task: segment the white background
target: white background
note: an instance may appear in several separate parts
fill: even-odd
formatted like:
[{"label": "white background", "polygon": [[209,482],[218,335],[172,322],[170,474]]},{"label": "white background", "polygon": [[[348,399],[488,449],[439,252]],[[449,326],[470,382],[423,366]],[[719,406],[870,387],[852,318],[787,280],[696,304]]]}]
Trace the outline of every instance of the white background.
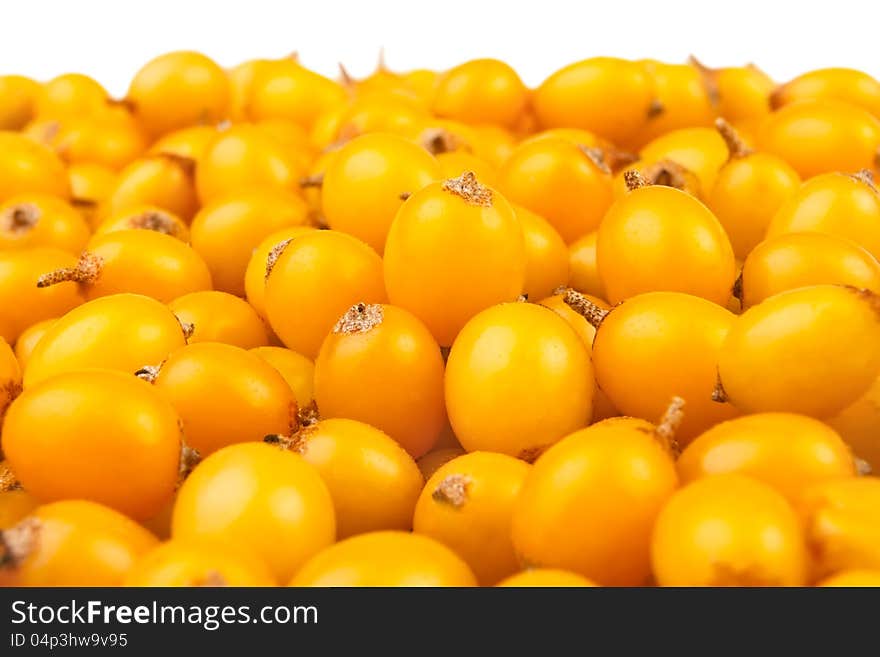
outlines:
[{"label": "white background", "polygon": [[365,75],[374,67],[379,48],[385,46],[388,64],[395,69],[422,67],[442,69],[476,56],[493,56],[509,61],[532,86],[562,64],[598,54],[682,61],[692,52],[711,65],[742,64],[752,60],[780,81],[812,68],[836,65],[857,67],[880,78],[880,0],[787,1],[727,0],[723,2],[672,0],[609,0],[584,2],[555,0],[492,2],[448,0],[397,2],[390,0],[316,0],[284,2],[277,0],[0,0],[0,73],[22,73],[42,80],[66,71],[81,71],[93,75],[117,95],[124,94],[133,71],[152,56],[173,49],[199,49],[227,66],[247,58],[281,56],[297,50],[306,65],[332,76],[341,60],[354,75]]}]

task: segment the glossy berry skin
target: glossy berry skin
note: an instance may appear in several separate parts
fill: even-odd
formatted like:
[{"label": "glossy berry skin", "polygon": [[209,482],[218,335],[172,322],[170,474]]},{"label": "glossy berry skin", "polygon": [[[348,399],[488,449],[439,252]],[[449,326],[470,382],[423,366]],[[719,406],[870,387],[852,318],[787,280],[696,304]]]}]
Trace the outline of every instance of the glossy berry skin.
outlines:
[{"label": "glossy berry skin", "polygon": [[478,59],[461,64],[440,76],[434,94],[432,109],[437,116],[478,124],[488,123],[509,127],[514,126],[525,108],[528,98],[528,91],[516,72],[505,63],[492,59]]},{"label": "glossy berry skin", "polygon": [[4,532],[4,539],[8,541],[11,534],[22,537],[25,549],[14,562],[0,569],[0,584],[11,586],[120,586],[136,561],[156,546],[157,539],[134,521],[118,512],[93,502],[78,500],[66,500],[41,506],[15,526]]},{"label": "glossy berry skin", "polygon": [[571,434],[546,451],[535,463],[524,484],[513,513],[512,530],[513,542],[522,562],[534,567],[561,568],[581,575],[603,585],[643,586],[650,575],[649,554],[650,533],[656,516],[678,484],[674,462],[668,450],[654,434],[652,423],[630,418],[611,418]]},{"label": "glossy berry skin", "polygon": [[640,293],[660,290],[685,293],[701,297],[720,305],[727,304],[736,273],[733,249],[719,222],[707,208],[691,196],[679,190],[663,186],[653,185],[634,190],[613,205],[599,227],[597,243],[598,270],[608,301],[613,304]]},{"label": "glossy berry skin", "polygon": [[27,194],[12,197],[0,206],[0,250],[26,249],[36,247],[52,247],[64,250],[78,256],[88,241],[90,232],[88,224],[79,212],[68,203],[57,197],[44,194]]},{"label": "glossy berry skin", "polygon": [[145,519],[159,511],[171,498],[177,482],[181,443],[177,414],[168,402],[142,382],[129,374],[99,370],[62,374],[27,389],[9,408],[4,424],[2,445],[4,453],[19,480],[37,498],[47,502],[69,499],[86,499],[101,503],[135,518]]},{"label": "glossy berry skin", "polygon": [[578,336],[560,316],[544,306],[522,303],[508,303],[491,307],[474,317],[461,332],[452,347],[447,362],[445,388],[447,412],[455,434],[465,449],[499,452],[529,460],[564,436],[584,426],[590,418],[594,387],[589,353]]},{"label": "glossy berry skin", "polygon": [[781,293],[750,309],[736,319],[723,344],[719,356],[719,375],[725,394],[733,405],[745,412],[780,411],[799,413],[819,418],[831,417],[865,393],[880,373],[880,322],[875,293],[834,285],[819,285]]},{"label": "glossy berry skin", "polygon": [[24,194],[46,194],[64,199],[70,196],[70,188],[63,162],[51,149],[27,137],[17,133],[0,131],[0,151],[4,154],[0,162],[0,202],[4,202],[15,195]]},{"label": "glossy berry skin", "polygon": [[439,346],[425,326],[411,314],[392,305],[364,305],[351,308],[324,340],[315,363],[315,398],[322,417],[358,420],[382,430],[396,440],[416,459],[433,447],[445,423],[444,392],[444,366]]},{"label": "glossy berry skin", "polygon": [[262,346],[249,350],[252,354],[256,355],[267,362],[279,372],[288,384],[293,392],[299,409],[307,409],[314,400],[314,364],[311,360],[300,354],[284,347]]},{"label": "glossy berry skin", "polygon": [[247,301],[262,318],[266,320],[265,293],[269,260],[273,251],[282,248],[282,244],[289,240],[316,229],[311,226],[305,225],[294,225],[271,232],[254,248],[244,274],[244,280],[245,296]]},{"label": "glossy berry skin", "polygon": [[290,585],[296,587],[431,587],[446,586],[467,587],[476,585],[476,579],[464,561],[441,543],[424,536],[396,531],[384,531],[359,535],[340,542],[320,552],[307,562],[291,581]]},{"label": "glossy berry skin", "polygon": [[808,555],[797,516],[784,497],[765,484],[741,474],[728,474],[704,478],[686,486],[672,496],[657,518],[651,543],[651,554],[654,574],[660,586],[805,586],[808,575]]},{"label": "glossy berry skin", "polygon": [[178,320],[164,304],[148,297],[132,294],[120,294],[95,299],[72,310],[53,324],[31,354],[25,376],[25,385],[29,386],[60,373],[89,368],[113,369],[132,374],[144,365],[162,362],[172,351],[186,344],[184,333]]},{"label": "glossy berry skin", "polygon": [[814,70],[801,75],[787,82],[776,89],[771,98],[773,106],[777,108],[796,102],[807,100],[832,99],[847,102],[865,109],[880,119],[880,82],[863,72],[852,69],[838,67]]},{"label": "glossy berry skin", "polygon": [[385,283],[391,303],[411,312],[425,324],[441,346],[449,346],[466,322],[478,312],[496,303],[515,300],[521,292],[525,278],[526,256],[521,226],[511,205],[499,194],[465,174],[460,178],[429,185],[410,197],[401,209],[392,225],[386,244],[384,263]]},{"label": "glossy berry skin", "polygon": [[189,343],[200,342],[218,342],[248,349],[268,345],[267,328],[255,310],[244,300],[228,293],[210,290],[194,292],[178,297],[169,303],[169,307],[179,320],[194,326],[194,330],[189,339]]},{"label": "glossy berry skin", "polygon": [[234,548],[249,552],[266,563],[277,582],[286,581],[312,556],[335,541],[335,516],[331,497],[319,474],[299,456],[262,443],[246,443],[227,447],[205,459],[192,473],[180,488],[172,517],[172,539],[220,541]]},{"label": "glossy berry skin", "polygon": [[551,224],[542,217],[524,208],[515,206],[516,214],[522,226],[526,253],[526,272],[523,292],[530,299],[539,300],[551,295],[555,289],[568,283],[569,277],[569,254],[565,242]]}]

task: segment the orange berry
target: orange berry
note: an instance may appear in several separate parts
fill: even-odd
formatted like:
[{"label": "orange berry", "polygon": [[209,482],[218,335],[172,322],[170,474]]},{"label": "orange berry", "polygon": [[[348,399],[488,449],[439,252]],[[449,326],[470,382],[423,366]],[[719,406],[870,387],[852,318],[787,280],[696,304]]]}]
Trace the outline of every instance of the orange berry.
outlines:
[{"label": "orange berry", "polygon": [[466,322],[478,312],[494,304],[515,299],[522,291],[525,278],[526,256],[522,229],[513,209],[501,195],[479,183],[471,173],[458,178],[431,184],[410,197],[398,213],[389,233],[385,251],[384,268],[385,282],[391,303],[411,312],[423,322],[442,346],[449,346]]},{"label": "orange berry", "polygon": [[568,286],[582,293],[603,299],[605,293],[598,271],[597,252],[597,245],[598,231],[593,231],[577,239],[569,245],[569,275]]},{"label": "orange berry", "polygon": [[265,444],[247,443],[226,447],[202,461],[180,488],[172,519],[172,539],[177,540],[212,540],[252,554],[267,564],[276,581],[287,581],[311,557],[333,543],[335,538],[335,515],[331,496],[317,471],[299,456]]},{"label": "orange berry", "polygon": [[280,190],[256,190],[237,194],[204,206],[195,217],[191,226],[191,235],[193,247],[204,259],[210,268],[215,288],[242,297],[245,292],[245,272],[254,250],[267,235],[284,228],[301,225],[306,222],[306,205],[301,199],[292,193]]},{"label": "orange berry", "polygon": [[778,87],[773,93],[771,99],[774,108],[779,108],[799,101],[810,100],[832,99],[847,102],[865,109],[880,119],[880,82],[867,74],[857,70],[845,68],[826,68],[807,72]]},{"label": "orange berry", "polygon": [[263,359],[278,371],[288,384],[293,392],[300,412],[309,408],[314,403],[314,365],[312,361],[298,353],[282,347],[268,346],[259,346],[249,351]]},{"label": "orange berry", "polygon": [[257,244],[253,251],[246,268],[244,276],[244,288],[247,301],[262,318],[266,319],[265,298],[266,280],[278,253],[285,248],[291,239],[315,230],[313,226],[298,225],[279,229],[269,234]]},{"label": "orange berry", "polygon": [[70,197],[70,188],[63,162],[50,148],[23,135],[11,132],[0,131],[0,152],[4,153],[0,161],[0,203],[4,203],[9,199],[18,195],[31,195],[35,194],[55,196],[64,199]]},{"label": "orange berry", "polygon": [[67,169],[71,194],[75,206],[88,211],[90,216],[96,206],[111,194],[116,181],[117,173],[109,167],[99,164],[85,162],[70,164]]},{"label": "orange berry", "polygon": [[171,212],[189,223],[199,206],[194,186],[194,161],[186,158],[165,154],[147,156],[133,162],[120,172],[112,190],[105,202],[103,209],[105,216],[118,213],[134,206],[147,205],[156,206]]},{"label": "orange berry", "polygon": [[510,576],[499,582],[496,586],[503,587],[593,587],[597,585],[586,578],[571,572],[557,569],[541,568],[534,568]]},{"label": "orange berry", "polygon": [[246,552],[234,549],[222,542],[195,540],[171,540],[159,545],[141,557],[127,574],[124,581],[124,586],[147,587],[237,586],[258,587],[275,586],[274,578],[264,563]]},{"label": "orange berry", "polygon": [[354,235],[382,254],[390,226],[403,202],[401,194],[412,194],[441,177],[440,167],[432,156],[420,147],[400,137],[383,134],[370,134],[352,140],[340,149],[330,162],[324,176],[321,195],[323,214],[330,228]]},{"label": "orange berry", "polygon": [[651,541],[651,552],[654,574],[659,586],[803,586],[807,582],[808,556],[797,516],[783,496],[765,484],[740,474],[727,474],[704,478],[692,483],[673,495],[658,516]]},{"label": "orange berry", "polygon": [[461,447],[435,447],[434,449],[418,459],[417,464],[426,482],[442,465],[466,453]]},{"label": "orange berry", "polygon": [[107,107],[109,96],[107,91],[95,80],[85,75],[76,73],[68,73],[57,76],[42,85],[41,90],[36,99],[36,114],[41,117],[58,119],[72,116],[92,114]]},{"label": "orange berry", "polygon": [[858,458],[862,459],[876,472],[880,472],[880,441],[878,437],[880,433],[880,377],[878,377],[865,393],[855,401],[837,414],[826,420],[827,424],[836,430],[844,439]]},{"label": "orange berry", "polygon": [[55,247],[77,255],[81,252],[89,238],[89,227],[82,215],[64,200],[48,195],[29,194],[11,197],[0,206],[0,250],[11,249],[27,249],[33,247]]},{"label": "orange berry", "polygon": [[667,430],[645,421],[628,418],[612,418],[569,435],[541,455],[527,476],[513,512],[512,533],[514,546],[522,562],[533,567],[564,568],[603,585],[645,585],[650,572],[649,561],[650,534],[656,516],[677,485],[675,466],[663,436]]},{"label": "orange berry", "polygon": [[551,223],[568,244],[582,235],[596,229],[612,202],[611,175],[599,153],[561,138],[545,138],[520,145],[499,170],[499,189],[511,201],[536,213]]},{"label": "orange berry", "polygon": [[706,87],[719,115],[732,122],[738,123],[763,119],[770,111],[769,99],[776,85],[770,77],[753,64],[742,66],[713,69],[707,68],[692,58],[690,63],[698,69],[703,76]]},{"label": "orange berry", "polygon": [[168,402],[130,374],[103,370],[66,373],[31,386],[10,405],[4,422],[2,446],[11,468],[27,490],[41,500],[85,499],[101,503],[136,518],[147,518],[159,511],[171,498],[177,482],[181,445],[177,414]]},{"label": "orange berry", "polygon": [[567,284],[569,277],[569,259],[568,248],[559,233],[542,217],[522,207],[513,206],[522,227],[526,252],[526,273],[523,291],[530,299],[541,299],[551,294],[557,288]]},{"label": "orange berry", "polygon": [[180,51],[167,53],[156,57],[146,64],[135,74],[128,91],[127,100],[132,103],[138,118],[149,133],[155,137],[192,125],[216,123],[226,116],[230,98],[229,82],[224,70],[209,58],[197,52]]},{"label": "orange berry", "polygon": [[421,473],[412,458],[388,435],[369,425],[350,419],[326,419],[302,429],[290,438],[276,437],[282,446],[299,454],[319,472],[333,499],[336,515],[338,538],[343,539],[356,534],[380,530],[409,530],[412,526],[413,509],[424,483]]},{"label": "orange berry", "polygon": [[170,236],[188,244],[190,239],[189,227],[181,218],[167,211],[156,206],[144,205],[135,205],[109,216],[95,228],[95,235],[100,235],[112,232],[132,230],[150,230]]},{"label": "orange berry", "polygon": [[880,587],[880,569],[876,570],[858,569],[853,569],[840,572],[819,582],[816,586],[829,587]]},{"label": "orange berry", "polygon": [[497,186],[497,172],[496,168],[481,158],[469,152],[462,150],[442,152],[435,155],[435,159],[440,166],[441,178],[445,179],[458,177],[468,171],[472,171],[479,180],[492,187]]},{"label": "orange berry", "polygon": [[197,125],[184,128],[168,133],[153,143],[148,152],[150,154],[157,155],[166,154],[198,162],[202,159],[217,135],[218,129],[212,125]]},{"label": "orange berry", "polygon": [[37,281],[42,274],[53,269],[75,266],[77,260],[73,255],[55,248],[43,247],[10,251],[0,251],[0,335],[10,343],[14,343],[27,328],[43,320],[60,316],[84,301],[83,297],[76,284],[70,282],[47,288],[37,288]]},{"label": "orange berry", "polygon": [[6,564],[0,567],[0,583],[11,586],[119,586],[136,561],[157,545],[157,539],[134,521],[113,510],[93,502],[78,500],[67,500],[41,506],[14,526],[0,533],[0,543],[5,549]]},{"label": "orange berry", "polygon": [[526,463],[505,455],[486,452],[475,452],[454,459],[440,467],[427,482],[418,500],[413,518],[414,531],[418,534],[426,535],[448,546],[466,561],[477,577],[481,585],[493,585],[503,578],[516,572],[520,567],[510,538],[510,525],[514,504],[530,469]]},{"label": "orange berry", "polygon": [[248,349],[269,344],[266,326],[256,312],[247,302],[236,296],[223,292],[206,290],[187,294],[173,300],[168,305],[181,322],[193,325],[194,329],[189,338],[189,343],[204,342],[218,342]]},{"label": "orange berry", "polygon": [[41,92],[41,86],[33,80],[19,75],[2,75],[0,79],[0,117],[0,130],[19,130],[35,117],[36,105],[37,98]]},{"label": "orange berry", "polygon": [[57,318],[49,318],[32,325],[21,332],[15,344],[15,348],[14,353],[22,369],[25,368],[35,347],[57,320]]},{"label": "orange berry", "polygon": [[310,358],[317,356],[321,343],[343,313],[354,303],[383,303],[386,299],[382,275],[382,260],[370,247],[350,235],[334,231],[316,231],[297,237],[285,245],[275,260],[266,282],[265,297],[266,311],[271,327],[286,346]]},{"label": "orange berry", "polygon": [[442,74],[437,81],[432,107],[433,112],[438,116],[476,124],[486,123],[512,127],[517,123],[528,102],[528,91],[516,72],[508,65],[496,59],[476,59],[464,63]]},{"label": "orange berry", "polygon": [[262,359],[238,347],[219,343],[204,342],[190,344],[174,352],[161,363],[144,363],[139,375],[150,381],[171,403],[180,415],[187,444],[204,456],[230,444],[258,440],[268,434],[288,434],[296,425],[297,406],[292,391],[278,371]]},{"label": "orange berry", "polygon": [[383,531],[359,535],[342,541],[320,552],[307,562],[291,581],[291,587],[439,587],[443,586],[466,587],[476,585],[475,577],[466,564],[456,554],[440,543],[424,536],[396,531]]},{"label": "orange berry", "polygon": [[333,81],[305,68],[292,58],[268,62],[259,66],[255,71],[246,105],[249,116],[252,120],[275,119],[284,119],[301,125],[309,130],[320,115],[329,110],[343,105],[346,99],[346,93],[342,87]]},{"label": "orange berry", "polygon": [[529,460],[564,436],[584,426],[590,418],[594,386],[589,353],[578,336],[559,315],[545,307],[524,303],[508,303],[491,307],[469,321],[454,342],[447,361],[445,388],[447,410],[454,432],[465,449],[499,452]]},{"label": "orange berry", "polygon": [[669,161],[677,164],[695,177],[698,182],[697,195],[702,198],[707,197],[714,186],[719,171],[729,157],[728,145],[715,129],[707,127],[693,127],[680,129],[661,135],[640,149],[640,159],[646,163],[657,163]]}]

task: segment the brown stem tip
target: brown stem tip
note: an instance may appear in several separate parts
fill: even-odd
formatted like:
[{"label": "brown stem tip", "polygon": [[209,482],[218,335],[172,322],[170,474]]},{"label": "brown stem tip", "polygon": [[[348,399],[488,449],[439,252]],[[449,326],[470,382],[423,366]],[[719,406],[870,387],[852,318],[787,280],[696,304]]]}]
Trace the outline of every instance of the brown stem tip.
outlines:
[{"label": "brown stem tip", "polygon": [[130,217],[127,222],[130,227],[134,229],[150,230],[174,237],[180,238],[181,234],[180,225],[168,214],[164,212],[156,210],[149,210],[144,212]]},{"label": "brown stem tip", "polygon": [[12,491],[21,489],[21,485],[12,471],[6,463],[2,462],[0,465],[0,493]]},{"label": "brown stem tip", "polygon": [[628,191],[633,191],[640,188],[650,186],[650,181],[646,178],[636,169],[631,169],[624,172],[624,181]]},{"label": "brown stem tip", "polygon": [[316,401],[312,400],[308,405],[298,408],[296,416],[298,425],[301,429],[315,425],[320,421],[320,413]]},{"label": "brown stem tip", "polygon": [[156,155],[176,165],[190,178],[194,178],[197,163],[195,159],[174,153],[165,152],[163,151]]},{"label": "brown stem tip", "polygon": [[680,426],[684,418],[684,413],[685,401],[682,397],[674,396],[657,425],[655,429],[655,434],[673,455],[677,456],[680,452],[679,446],[675,438],[675,434]]},{"label": "brown stem tip", "polygon": [[149,383],[154,383],[161,370],[162,364],[154,366],[145,366],[138,370],[134,374],[136,377]]},{"label": "brown stem tip", "polygon": [[314,431],[314,426],[305,427],[294,433],[289,436],[285,436],[281,434],[273,434],[267,435],[263,438],[263,442],[267,444],[276,446],[282,450],[295,452],[300,454],[304,453],[307,443],[307,436]]},{"label": "brown stem tip", "polygon": [[180,455],[177,486],[179,487],[186,479],[196,466],[201,462],[202,458],[199,451],[181,442],[181,450]]},{"label": "brown stem tip", "polygon": [[16,235],[26,233],[34,228],[42,215],[40,208],[36,205],[31,203],[20,203],[4,210],[0,215],[0,229],[4,232],[11,233]]},{"label": "brown stem tip", "polygon": [[7,569],[16,569],[33,551],[37,545],[42,527],[41,521],[37,517],[28,516],[12,527],[6,530],[0,531],[0,568]]},{"label": "brown stem tip", "polygon": [[293,238],[288,238],[277,244],[269,251],[266,262],[264,280],[268,280],[269,277],[278,259],[289,244]]},{"label": "brown stem tip", "polygon": [[868,186],[875,194],[880,193],[876,185],[873,172],[867,169],[863,169],[851,175],[852,178]]},{"label": "brown stem tip", "polygon": [[742,158],[752,153],[751,149],[747,146],[735,128],[728,122],[724,119],[719,117],[715,121],[715,125],[716,129],[724,140],[728,150],[730,159]]},{"label": "brown stem tip", "polygon": [[434,155],[455,151],[467,146],[461,138],[448,130],[441,128],[427,128],[419,136],[418,141],[424,148]]},{"label": "brown stem tip", "polygon": [[662,102],[658,99],[653,99],[650,104],[647,111],[647,118],[652,119],[657,117],[664,113],[665,108]]},{"label": "brown stem tip", "polygon": [[185,341],[189,341],[193,336],[195,331],[195,327],[194,323],[182,321],[180,318],[177,318],[182,330]]},{"label": "brown stem tip", "polygon": [[461,176],[444,181],[442,185],[443,190],[457,195],[464,199],[468,204],[486,207],[492,207],[492,193],[491,189],[479,183],[474,173],[470,171],[466,171]]},{"label": "brown stem tip", "polygon": [[699,196],[700,190],[699,180],[693,172],[681,165],[669,159],[664,159],[644,167],[641,173],[649,185],[657,185],[671,187],[688,193],[694,196]]},{"label": "brown stem tip", "polygon": [[384,316],[384,307],[380,304],[367,304],[362,302],[355,304],[349,308],[343,316],[338,320],[333,329],[333,334],[349,334],[360,333],[368,331],[382,323]]},{"label": "brown stem tip", "polygon": [[452,474],[443,479],[432,493],[432,497],[435,501],[449,505],[455,508],[463,506],[467,500],[467,490],[470,483],[470,479],[464,475],[456,474]]},{"label": "brown stem tip", "polygon": [[299,186],[302,188],[319,188],[323,186],[324,173],[310,176],[301,177],[299,181]]},{"label": "brown stem tip", "polygon": [[600,307],[583,294],[568,287],[563,294],[563,301],[574,310],[585,318],[594,328],[598,329],[610,311]]},{"label": "brown stem tip", "polygon": [[720,373],[718,373],[716,379],[716,383],[711,395],[712,401],[718,403],[726,403],[730,400],[724,388],[720,377]]},{"label": "brown stem tip", "polygon": [[75,266],[70,268],[63,268],[50,272],[39,277],[37,283],[37,288],[43,288],[64,282],[75,282],[79,284],[87,285],[95,282],[100,274],[104,264],[103,257],[88,252],[84,252]]},{"label": "brown stem tip", "polygon": [[601,171],[608,174],[611,174],[611,169],[606,160],[606,155],[604,151],[599,148],[580,145],[579,148],[590,161]]}]

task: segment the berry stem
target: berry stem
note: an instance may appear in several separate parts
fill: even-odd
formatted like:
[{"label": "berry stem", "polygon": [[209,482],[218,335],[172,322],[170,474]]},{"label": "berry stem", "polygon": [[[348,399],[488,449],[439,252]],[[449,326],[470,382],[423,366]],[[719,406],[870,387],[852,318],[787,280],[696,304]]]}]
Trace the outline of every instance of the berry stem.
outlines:
[{"label": "berry stem", "polygon": [[432,493],[432,498],[438,502],[448,504],[456,508],[463,506],[467,500],[467,489],[470,481],[465,475],[457,474],[453,474],[444,478],[438,485]]},{"label": "berry stem", "polygon": [[568,287],[563,294],[563,301],[574,310],[585,318],[594,328],[598,329],[610,311],[602,308],[591,301],[584,295]]},{"label": "berry stem", "polygon": [[59,269],[40,276],[37,282],[37,288],[43,288],[64,282],[75,282],[79,284],[86,285],[94,283],[100,274],[104,263],[103,257],[93,254],[84,251],[75,267]]},{"label": "berry stem", "polygon": [[684,412],[685,400],[679,396],[674,396],[657,425],[654,434],[658,438],[675,458],[680,454],[680,449],[678,443],[674,437],[684,418]]},{"label": "berry stem", "polygon": [[713,402],[720,403],[726,403],[730,400],[723,386],[719,373],[716,378],[716,384],[712,392],[711,398]]},{"label": "berry stem", "polygon": [[728,122],[725,119],[718,117],[715,122],[716,129],[724,140],[729,152],[730,159],[735,159],[744,157],[752,153],[751,149],[747,146],[735,128]]},{"label": "berry stem", "polygon": [[631,192],[637,189],[650,186],[650,181],[641,174],[638,170],[631,169],[624,172],[624,181],[629,192]]}]

